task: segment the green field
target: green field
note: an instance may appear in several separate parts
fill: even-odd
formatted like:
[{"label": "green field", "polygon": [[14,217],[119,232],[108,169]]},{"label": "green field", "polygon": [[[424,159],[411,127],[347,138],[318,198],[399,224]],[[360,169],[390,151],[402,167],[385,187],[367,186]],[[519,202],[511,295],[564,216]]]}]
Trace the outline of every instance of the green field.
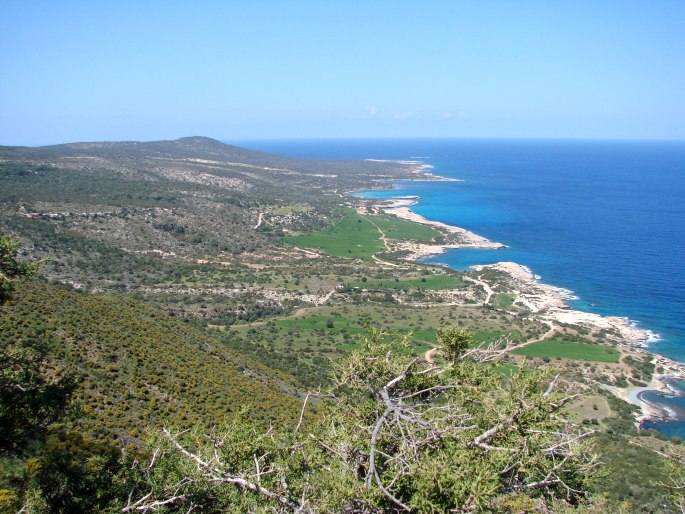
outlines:
[{"label": "green field", "polygon": [[360,280],[348,283],[352,287],[359,287],[367,289],[374,288],[401,289],[415,289],[438,290],[459,288],[465,285],[464,281],[457,277],[450,275],[429,275],[424,277],[420,277],[403,279],[372,279],[365,282]]},{"label": "green field", "polygon": [[[318,330],[330,335],[348,334],[352,336],[358,336],[366,333],[365,324],[334,314],[326,315],[313,314],[308,316],[273,320],[273,323],[278,327],[284,329],[311,330]],[[438,344],[436,329],[414,328],[400,325],[387,328],[391,332],[396,331],[402,334],[411,332],[413,341],[420,343],[428,349],[433,344]],[[493,331],[489,332],[476,332],[473,336],[473,345],[485,342],[490,343],[509,333],[514,341],[520,340],[521,336],[519,332],[508,333],[510,332]]]},{"label": "green field", "polygon": [[544,358],[543,357],[615,363],[619,362],[620,354],[616,349],[606,346],[601,345],[557,340],[547,340],[534,343],[518,349],[512,352],[519,355]]},{"label": "green field", "polygon": [[512,364],[504,363],[495,365],[495,370],[502,375],[507,378],[509,378],[519,371],[521,369],[517,366]]},{"label": "green field", "polygon": [[[338,351],[350,351],[359,348],[361,338],[368,333],[366,322],[359,320],[352,320],[335,314],[327,315],[314,314],[308,316],[275,320],[272,322],[281,332],[281,337],[287,338],[290,333],[299,341],[296,345],[302,348],[302,341],[315,341],[319,346],[319,351],[323,350],[321,343],[325,347],[332,345]],[[411,342],[411,353],[422,354],[432,347],[432,343],[436,342],[435,330],[415,330]],[[386,333],[389,338],[394,337],[392,329]],[[409,330],[403,329],[399,335],[405,335]]]},{"label": "green field", "polygon": [[494,303],[495,307],[505,310],[510,309],[515,299],[515,295],[511,293],[500,293],[495,296]]},{"label": "green field", "polygon": [[429,226],[420,224],[410,221],[404,220],[388,215],[375,215],[366,217],[381,229],[389,239],[410,240],[424,242],[429,242],[441,236],[440,232]]},{"label": "green field", "polygon": [[348,333],[352,335],[363,334],[365,331],[364,327],[345,318],[334,315],[311,315],[303,317],[281,319],[275,320],[274,324],[279,327],[290,329],[317,330],[324,330],[329,334],[337,335],[343,333]]},{"label": "green field", "polygon": [[416,341],[427,343],[431,343],[438,344],[436,331],[431,329],[413,329],[412,332],[412,339]]},{"label": "green field", "polygon": [[354,258],[370,260],[374,254],[382,251],[386,248],[381,240],[379,230],[363,216],[359,215],[351,209],[346,209],[344,216],[338,223],[322,230],[297,236],[285,236],[285,243],[295,246],[318,249],[331,256]]},{"label": "green field", "polygon": [[[344,350],[358,347],[357,337],[367,333],[366,327],[358,321],[354,321],[337,315],[319,315],[315,314],[310,316],[274,320],[274,324],[280,328],[286,329],[316,331],[332,336],[348,334],[355,337],[354,342],[341,346]],[[420,329],[414,330],[412,339],[418,348],[417,352],[425,351],[431,347],[431,343],[437,342],[435,331],[431,330]],[[405,333],[409,330],[403,328],[401,332]]]},{"label": "green field", "polygon": [[334,225],[318,231],[296,236],[285,236],[284,241],[290,245],[321,250],[325,253],[332,256],[364,259],[369,261],[374,254],[381,252],[385,249],[379,230],[383,231],[388,239],[412,240],[426,242],[431,241],[442,234],[431,227],[385,215],[360,215],[352,209],[345,209],[343,218]]},{"label": "green field", "polygon": [[475,343],[480,343],[484,342],[491,343],[505,336],[509,336],[512,341],[521,341],[521,332],[513,330],[515,331],[487,331],[477,332],[473,334],[473,339]]},{"label": "green field", "polygon": [[232,347],[253,356],[271,367],[290,373],[308,387],[316,387],[330,376],[335,363],[348,351],[359,347],[359,337],[366,334],[366,327],[373,327],[402,336],[412,331],[411,353],[420,354],[438,344],[435,328],[450,325],[469,327],[474,331],[474,344],[485,341],[490,342],[510,333],[515,341],[529,339],[538,334],[530,331],[535,327],[530,320],[469,306],[464,307],[448,305],[443,306],[421,307],[385,303],[366,302],[357,304],[318,307],[299,310],[299,316],[276,316],[269,320],[251,324],[239,323],[216,335]]}]

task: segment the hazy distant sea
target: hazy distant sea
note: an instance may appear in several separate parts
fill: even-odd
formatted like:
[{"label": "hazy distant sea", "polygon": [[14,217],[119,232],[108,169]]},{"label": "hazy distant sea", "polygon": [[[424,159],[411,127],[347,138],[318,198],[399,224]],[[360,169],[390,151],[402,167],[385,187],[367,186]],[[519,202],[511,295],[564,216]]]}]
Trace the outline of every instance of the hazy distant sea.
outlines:
[{"label": "hazy distant sea", "polygon": [[[656,334],[648,349],[685,363],[685,142],[400,139],[394,140],[349,140],[253,141],[236,143],[252,149],[299,157],[337,159],[412,159],[433,165],[435,174],[464,180],[460,182],[396,182],[389,191],[368,193],[369,197],[388,197],[396,195],[419,195],[419,203],[411,209],[427,218],[463,227],[510,247],[503,250],[455,250],[429,260],[462,270],[469,266],[505,260],[527,265],[545,282],[570,289],[579,297],[571,307],[605,315],[624,316]],[[680,420],[647,424],[668,434],[685,436],[685,392],[672,399],[649,397],[678,413]]]}]

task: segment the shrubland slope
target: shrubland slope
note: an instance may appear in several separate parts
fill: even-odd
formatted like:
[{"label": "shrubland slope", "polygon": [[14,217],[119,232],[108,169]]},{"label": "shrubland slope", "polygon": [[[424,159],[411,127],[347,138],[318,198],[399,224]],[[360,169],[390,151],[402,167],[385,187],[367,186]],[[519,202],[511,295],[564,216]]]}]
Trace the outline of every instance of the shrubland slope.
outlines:
[{"label": "shrubland slope", "polygon": [[88,295],[40,283],[25,282],[15,293],[10,301],[0,306],[0,343],[4,349],[26,340],[39,338],[47,342],[46,365],[58,374],[73,373],[78,383],[74,395],[80,412],[75,420],[85,431],[95,436],[128,440],[136,437],[141,428],[167,425],[188,426],[200,422],[207,424],[247,407],[255,420],[289,422],[296,418],[300,404],[290,376],[271,370],[236,352],[194,327],[138,300],[122,295]]},{"label": "shrubland slope", "polygon": [[[0,147],[0,210],[3,230],[12,232],[28,243],[34,256],[51,258],[56,266],[44,268],[44,274],[75,284],[91,284],[106,275],[111,281],[113,273],[93,271],[110,263],[123,272],[118,284],[136,283],[132,268],[144,269],[160,278],[158,256],[185,262],[218,257],[225,261],[244,253],[275,255],[283,254],[283,246],[278,236],[285,231],[321,228],[337,215],[335,209],[341,200],[340,191],[374,186],[390,178],[414,178],[415,164],[368,161],[316,161],[281,157],[247,150],[202,137],[191,137],[172,141],[78,143],[35,148],[17,147]],[[100,280],[99,286],[106,289],[114,284]],[[114,262],[129,261],[123,268]]]}]

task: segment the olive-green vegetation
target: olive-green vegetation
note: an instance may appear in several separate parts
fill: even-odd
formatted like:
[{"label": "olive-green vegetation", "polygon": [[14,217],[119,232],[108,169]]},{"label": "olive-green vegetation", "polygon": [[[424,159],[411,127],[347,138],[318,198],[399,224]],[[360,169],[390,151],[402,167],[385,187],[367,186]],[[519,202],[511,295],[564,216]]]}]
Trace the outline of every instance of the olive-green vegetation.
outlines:
[{"label": "olive-green vegetation", "polygon": [[74,395],[83,414],[77,421],[82,429],[97,436],[129,438],[131,429],[141,424],[152,426],[171,421],[188,426],[200,420],[206,421],[234,412],[245,405],[251,405],[253,417],[266,420],[276,417],[294,417],[297,413],[297,401],[289,395],[292,391],[286,375],[275,373],[228,348],[187,323],[127,296],[87,295],[38,283],[24,283],[10,301],[0,307],[1,343],[4,347],[40,336],[51,343],[45,358],[59,369],[74,370],[79,380]]},{"label": "olive-green vegetation", "polygon": [[492,342],[507,335],[514,341],[540,334],[539,329],[527,320],[500,313],[491,313],[485,309],[459,308],[448,306],[422,308],[379,301],[329,307],[310,308],[294,316],[272,319],[266,323],[258,322],[251,325],[238,325],[217,334],[221,340],[270,367],[283,370],[294,376],[306,387],[315,387],[330,380],[330,374],[334,363],[359,346],[358,336],[365,334],[368,327],[382,327],[388,333],[411,333],[412,352],[420,355],[438,343],[436,328],[448,324],[467,324],[475,329],[473,340],[477,342]]},{"label": "olive-green vegetation", "polygon": [[682,444],[674,444],[655,431],[636,431],[634,424],[634,417],[637,407],[628,404],[609,395],[607,399],[611,410],[611,416],[602,420],[593,419],[584,421],[587,426],[601,427],[601,431],[594,439],[603,464],[601,470],[601,479],[596,481],[595,490],[613,502],[624,502],[626,512],[671,512],[678,511],[678,490],[668,487],[674,485],[682,485],[685,460],[685,449]]},{"label": "olive-green vegetation", "polygon": [[456,289],[464,286],[465,282],[460,278],[456,276],[443,274],[434,274],[425,276],[413,278],[378,279],[356,280],[346,284],[351,287],[374,288],[401,289],[418,289],[435,290]]},{"label": "olive-green vegetation", "polygon": [[294,246],[318,249],[331,256],[364,259],[368,260],[376,253],[381,252],[384,248],[378,229],[364,216],[360,215],[350,209],[343,211],[343,217],[335,224],[322,230],[297,236],[286,236],[285,241]]},{"label": "olive-green vegetation", "polygon": [[515,354],[523,355],[533,357],[542,357],[581,360],[603,362],[617,363],[620,358],[620,353],[615,349],[608,346],[560,340],[546,340],[527,345],[514,351]]},{"label": "olive-green vegetation", "polygon": [[440,327],[437,331],[437,338],[441,344],[441,353],[448,362],[453,362],[458,360],[462,354],[464,354],[474,342],[472,339],[473,333],[469,329],[453,326]]},{"label": "olive-green vegetation", "polygon": [[502,309],[507,310],[511,307],[515,299],[515,295],[510,293],[499,293],[495,296],[494,303],[495,307]]},{"label": "olive-green vegetation", "polygon": [[[77,376],[65,366],[50,359],[61,341],[50,335],[44,327],[34,327],[34,332],[23,337],[4,332],[0,342],[0,478],[0,512],[90,512],[103,510],[121,490],[113,486],[112,479],[121,469],[119,448],[106,442],[97,443],[88,437],[63,427],[58,423],[70,413],[70,398],[77,386]],[[3,247],[1,269],[4,293],[0,300],[0,310],[16,290],[12,282],[33,275],[37,270],[37,263],[26,263],[17,258],[18,243],[10,236],[1,236],[0,241]],[[8,327],[6,323],[0,323],[3,330]]]},{"label": "olive-green vegetation", "polygon": [[668,489],[659,486],[667,482],[667,478],[664,459],[651,449],[635,444],[646,438],[637,437],[634,442],[624,437],[610,434],[602,434],[598,439],[598,447],[602,449],[603,470],[609,477],[598,484],[597,488],[613,500],[629,500],[633,511],[652,512],[662,511],[664,503],[668,503]]},{"label": "olive-green vegetation", "polygon": [[268,213],[274,215],[285,215],[295,213],[309,212],[312,208],[306,205],[301,205],[295,204],[293,205],[285,205],[277,207],[268,208]]},{"label": "olive-green vegetation", "polygon": [[13,282],[17,279],[31,276],[37,272],[38,268],[37,263],[29,263],[21,262],[17,257],[20,245],[16,240],[9,236],[0,235],[0,304],[8,299],[14,290],[14,286]]},{"label": "olive-green vegetation", "polygon": [[[682,452],[679,457],[672,457],[667,464],[666,468],[667,476],[666,483],[671,493],[670,498],[668,498],[672,504],[677,505],[681,511],[685,510],[685,452]],[[679,444],[682,444],[682,439],[680,439]]]},{"label": "olive-green vegetation", "polygon": [[[46,355],[55,346],[46,336],[46,331],[42,326],[23,337],[12,337],[9,331],[12,327],[7,323],[3,323],[0,316],[1,339],[0,350],[0,424],[3,428],[0,432],[0,448],[16,451],[48,426],[62,413],[73,386],[73,380],[61,369],[55,370],[48,376],[40,371],[46,367]],[[8,302],[15,290],[16,281],[28,278],[38,271],[38,263],[29,263],[21,261],[17,256],[19,245],[12,237],[1,235],[0,240],[0,310]]]},{"label": "olive-green vegetation", "polygon": [[[290,252],[280,239],[284,231],[306,233],[324,228],[336,214],[341,198],[334,191],[369,188],[391,176],[398,178],[410,176],[412,166],[399,163],[340,161],[323,162],[288,158],[248,151],[207,138],[192,137],[177,140],[142,143],[83,143],[36,148],[0,147],[0,230],[14,232],[23,243],[31,243],[36,258],[49,257],[52,261],[43,272],[49,277],[111,292],[126,289],[133,284],[154,284],[191,261],[211,257],[222,259],[255,251]],[[173,258],[171,263],[160,260],[161,255]]]},{"label": "olive-green vegetation", "polygon": [[[192,326],[131,298],[107,295],[87,295],[39,283],[18,282],[14,294],[0,306],[0,416],[0,512],[16,512],[22,505],[27,512],[93,512],[118,510],[131,486],[129,471],[142,445],[141,437],[147,429],[171,424],[180,428],[227,418],[238,412],[249,412],[254,423],[292,423],[297,419],[300,405],[287,375],[267,369],[223,345]],[[127,446],[129,455],[120,452]]]}]

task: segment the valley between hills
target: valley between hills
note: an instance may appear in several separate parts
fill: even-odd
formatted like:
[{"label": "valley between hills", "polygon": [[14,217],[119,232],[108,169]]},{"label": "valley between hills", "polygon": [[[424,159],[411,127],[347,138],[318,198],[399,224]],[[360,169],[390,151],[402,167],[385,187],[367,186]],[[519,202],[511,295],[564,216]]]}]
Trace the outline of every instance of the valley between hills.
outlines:
[{"label": "valley between hills", "polygon": [[[72,376],[72,410],[60,419],[61,427],[85,434],[93,443],[137,451],[146,446],[150,432],[171,425],[186,431],[224,417],[248,415],[256,424],[313,424],[327,402],[321,391],[334,385],[342,362],[364,347],[364,336],[374,329],[383,331],[382,338],[406,338],[403,352],[429,367],[446,361],[441,328],[455,326],[471,330],[470,345],[509,345],[492,368],[503,383],[530,369],[559,375],[576,396],[569,404],[567,423],[592,432],[604,475],[594,492],[610,505],[630,511],[676,511],[668,490],[654,486],[670,480],[664,463],[684,458],[682,441],[637,428],[638,417],[664,415],[635,396],[643,388],[667,389],[660,377],[685,377],[684,366],[647,352],[640,345],[648,336],[622,320],[568,310],[565,291],[538,282],[527,269],[510,262],[459,272],[417,260],[448,248],[498,245],[467,231],[422,219],[407,209],[413,199],[372,202],[346,193],[386,187],[392,180],[442,180],[416,161],[313,161],[253,152],[199,136],[172,141],[70,144],[36,148],[0,147],[0,234],[11,234],[20,244],[19,260],[42,261],[39,277],[17,283],[12,298],[0,307],[0,323],[5,354],[19,341],[38,337],[48,342],[40,369],[53,379]],[[0,489],[22,491],[27,452],[5,453]],[[314,391],[310,409],[301,409]],[[491,504],[477,508],[506,511]]]}]

